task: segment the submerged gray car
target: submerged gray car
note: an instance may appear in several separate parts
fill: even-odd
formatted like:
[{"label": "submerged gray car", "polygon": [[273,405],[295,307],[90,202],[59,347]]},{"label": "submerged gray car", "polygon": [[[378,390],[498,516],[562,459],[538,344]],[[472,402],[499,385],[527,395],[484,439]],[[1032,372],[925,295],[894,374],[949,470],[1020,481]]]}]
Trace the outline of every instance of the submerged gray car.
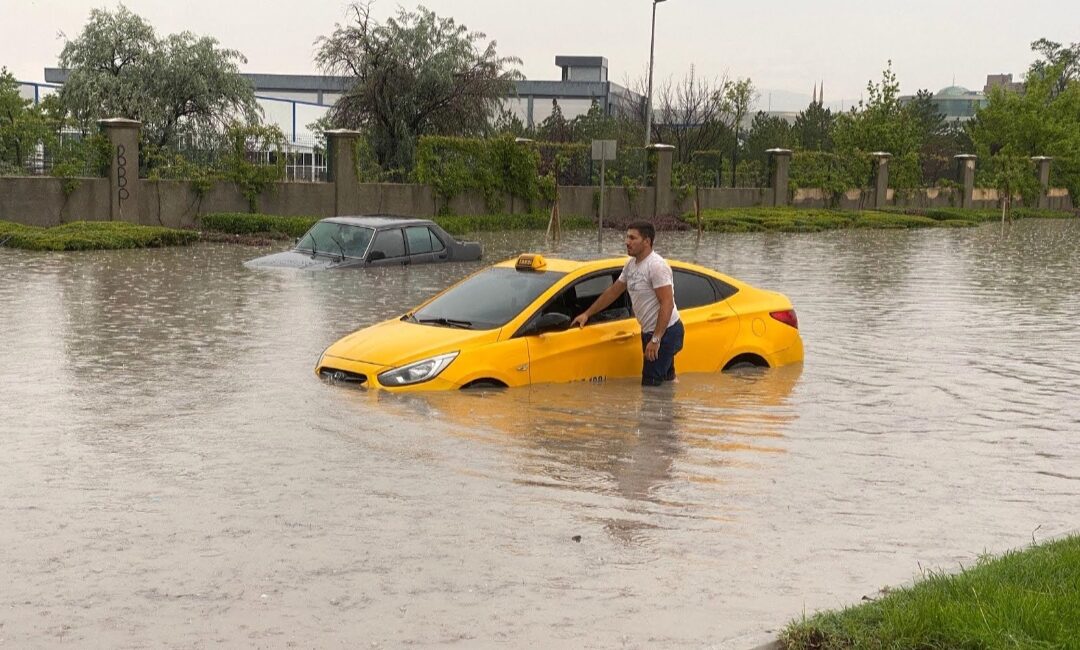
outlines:
[{"label": "submerged gray car", "polygon": [[297,241],[291,250],[246,261],[245,266],[260,268],[272,267],[309,269],[418,264],[454,261],[476,261],[482,257],[482,245],[477,242],[459,242],[431,220],[380,215],[336,217],[320,220]]}]

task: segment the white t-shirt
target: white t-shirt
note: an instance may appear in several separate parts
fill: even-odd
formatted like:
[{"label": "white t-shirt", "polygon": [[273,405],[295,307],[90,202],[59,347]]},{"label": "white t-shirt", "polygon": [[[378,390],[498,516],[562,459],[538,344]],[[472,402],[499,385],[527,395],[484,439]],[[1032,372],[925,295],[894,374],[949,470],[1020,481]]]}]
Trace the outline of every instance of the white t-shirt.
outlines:
[{"label": "white t-shirt", "polygon": [[[659,254],[654,251],[639,263],[633,256],[628,260],[618,280],[626,283],[635,315],[641,326],[641,332],[646,333],[655,331],[660,304],[654,289],[666,286],[673,286],[673,275],[670,266]],[[668,323],[669,327],[680,320],[677,306],[673,305],[673,310]]]}]

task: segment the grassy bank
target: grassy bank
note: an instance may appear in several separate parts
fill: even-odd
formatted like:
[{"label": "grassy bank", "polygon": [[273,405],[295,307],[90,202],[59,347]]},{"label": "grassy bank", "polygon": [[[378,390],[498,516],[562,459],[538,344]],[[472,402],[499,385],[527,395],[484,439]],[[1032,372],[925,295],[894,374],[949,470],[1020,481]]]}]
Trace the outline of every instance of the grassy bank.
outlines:
[{"label": "grassy bank", "polygon": [[[318,221],[320,217],[287,217],[258,214],[234,213],[213,213],[200,217],[199,225],[205,231],[236,235],[257,235],[281,239],[288,239],[299,237]],[[432,219],[449,233],[459,235],[476,232],[512,230],[545,230],[549,219],[547,214],[533,213],[531,214],[464,216],[440,216]],[[561,220],[563,229],[581,229],[594,227],[595,223],[591,219],[580,217],[565,217]]]},{"label": "grassy bank", "polygon": [[95,222],[77,221],[49,228],[42,228],[0,221],[0,246],[43,251],[60,251],[122,249],[185,245],[198,240],[198,232],[138,225],[122,222]]},{"label": "grassy bank", "polygon": [[826,612],[790,624],[781,635],[781,645],[790,650],[843,650],[861,648],[917,649],[976,648],[1056,648],[1077,647],[1080,634],[1080,535],[995,557],[983,558],[975,566],[955,575],[931,573],[911,587],[891,592],[877,600],[837,612]]},{"label": "grassy bank", "polygon": [[[989,221],[1000,220],[1002,214],[997,210],[969,210],[956,208],[859,210],[811,209],[758,207],[754,208],[711,209],[702,211],[703,228],[708,231],[725,232],[758,232],[767,231],[790,232],[812,232],[848,228],[894,229],[936,227],[971,227]],[[1032,218],[1075,218],[1074,213],[1022,208],[1013,211],[1013,219]],[[682,221],[696,228],[696,217],[692,214],[682,215]]]}]

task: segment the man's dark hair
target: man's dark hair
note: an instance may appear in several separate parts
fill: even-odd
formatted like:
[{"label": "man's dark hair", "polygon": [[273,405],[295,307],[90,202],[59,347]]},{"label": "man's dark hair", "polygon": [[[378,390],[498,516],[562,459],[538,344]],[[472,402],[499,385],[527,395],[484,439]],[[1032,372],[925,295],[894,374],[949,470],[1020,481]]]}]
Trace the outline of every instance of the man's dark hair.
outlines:
[{"label": "man's dark hair", "polygon": [[650,240],[650,245],[655,245],[655,229],[651,223],[643,221],[630,223],[627,227],[626,230],[637,230],[642,238]]}]

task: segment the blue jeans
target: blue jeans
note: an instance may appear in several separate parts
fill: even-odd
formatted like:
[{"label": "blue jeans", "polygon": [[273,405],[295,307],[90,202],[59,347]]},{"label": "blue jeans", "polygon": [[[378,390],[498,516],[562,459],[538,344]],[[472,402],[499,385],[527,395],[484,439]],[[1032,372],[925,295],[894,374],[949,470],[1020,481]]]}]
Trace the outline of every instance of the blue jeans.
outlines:
[{"label": "blue jeans", "polygon": [[[643,386],[659,386],[665,381],[671,381],[675,379],[674,357],[683,348],[684,336],[684,328],[681,320],[667,328],[661,340],[656,360],[652,361],[644,358],[641,382]],[[642,342],[643,352],[652,337],[653,332],[642,332]]]}]

